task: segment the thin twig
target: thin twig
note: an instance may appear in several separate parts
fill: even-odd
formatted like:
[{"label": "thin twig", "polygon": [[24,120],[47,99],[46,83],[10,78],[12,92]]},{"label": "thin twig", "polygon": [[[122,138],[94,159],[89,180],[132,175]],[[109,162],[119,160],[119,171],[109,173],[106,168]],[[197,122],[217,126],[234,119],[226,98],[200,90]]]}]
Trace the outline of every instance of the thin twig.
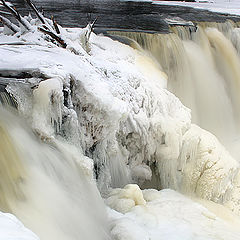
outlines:
[{"label": "thin twig", "polygon": [[92,33],[93,29],[94,26],[98,18],[97,16],[94,21],[91,23],[89,23],[90,29],[86,37],[87,37],[87,41],[89,41],[91,33]]},{"label": "thin twig", "polygon": [[62,39],[51,31],[43,28],[41,27],[38,28],[38,29],[45,34],[49,35],[51,37],[55,40],[64,48],[68,47],[67,46],[67,45],[64,41],[63,39]]},{"label": "thin twig", "polygon": [[91,26],[93,28],[95,24],[98,19],[98,15],[92,23]]},{"label": "thin twig", "polygon": [[57,22],[54,18],[53,16],[51,17],[53,24],[54,28],[57,34],[60,34],[60,32]]},{"label": "thin twig", "polygon": [[2,14],[10,15],[12,14],[4,11],[2,11],[0,10],[1,15]]},{"label": "thin twig", "polygon": [[28,4],[33,10],[39,19],[42,23],[42,24],[46,24],[46,21],[45,21],[43,16],[38,10],[33,2],[30,1],[32,0],[25,0]]}]

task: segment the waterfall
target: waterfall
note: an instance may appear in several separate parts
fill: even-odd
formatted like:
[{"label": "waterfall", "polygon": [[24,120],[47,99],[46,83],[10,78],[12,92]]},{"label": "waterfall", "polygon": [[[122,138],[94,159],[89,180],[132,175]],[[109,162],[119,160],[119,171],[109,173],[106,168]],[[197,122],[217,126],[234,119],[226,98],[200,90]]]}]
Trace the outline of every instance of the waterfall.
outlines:
[{"label": "waterfall", "polygon": [[127,37],[135,41],[142,47],[143,51],[147,51],[152,57],[158,61],[161,70],[167,74],[168,78],[168,89],[176,95],[181,100],[183,104],[191,109],[192,115],[192,121],[201,127],[215,134],[236,159],[240,159],[240,155],[238,149],[240,112],[239,103],[240,78],[239,35],[239,31],[238,24],[228,21],[225,23],[198,23],[197,28],[185,26],[179,26],[171,27],[171,34],[159,34],[133,33],[114,32],[113,34]]},{"label": "waterfall", "polygon": [[108,239],[105,224],[105,219],[104,206],[93,181],[91,169],[91,160],[83,156],[81,152],[65,142],[60,140],[55,140],[45,139],[45,143],[40,142],[21,119],[14,114],[4,109],[0,108],[0,150],[1,154],[0,161],[1,177],[0,190],[1,198],[0,203],[1,211],[11,212],[42,239],[74,240],[79,238],[92,240],[95,239]]},{"label": "waterfall", "polygon": [[[0,167],[2,178],[0,185],[0,210],[13,213],[43,240],[54,239],[64,240],[87,239],[109,239],[109,229],[114,239],[140,239],[143,232],[144,239],[159,239],[166,222],[170,219],[166,237],[176,225],[176,213],[184,227],[188,218],[187,227],[197,226],[192,230],[184,230],[180,238],[184,240],[187,232],[189,239],[196,234],[203,239],[210,236],[217,240],[227,235],[231,225],[227,226],[224,221],[215,214],[196,203],[195,198],[204,199],[208,208],[214,201],[213,208],[219,203],[231,215],[240,214],[240,165],[238,161],[239,109],[239,58],[238,25],[230,22],[223,24],[213,24],[199,23],[197,27],[172,27],[170,34],[122,33],[115,32],[125,45],[107,37],[91,34],[88,53],[83,49],[78,39],[82,30],[66,31],[62,29],[68,48],[64,49],[45,41],[40,44],[35,36],[39,32],[31,32],[23,37],[24,42],[36,40],[38,45],[14,46],[10,44],[0,48],[0,53],[7,57],[0,61],[1,71],[7,73],[7,77],[14,80],[4,85],[4,89],[0,96],[1,105],[17,108],[18,116],[0,107]],[[124,233],[128,221],[133,227],[133,238],[127,236],[131,229]],[[107,214],[112,214],[111,225],[106,224]],[[171,236],[178,236],[181,225]],[[234,230],[233,234],[225,239],[236,239]],[[105,207],[102,196],[110,209]],[[33,55],[34,61],[28,58]],[[13,60],[19,64],[11,64]],[[155,188],[142,190],[140,188]],[[11,44],[12,38],[7,39]],[[156,191],[168,188],[173,189]],[[164,217],[160,214],[164,211]]]}]

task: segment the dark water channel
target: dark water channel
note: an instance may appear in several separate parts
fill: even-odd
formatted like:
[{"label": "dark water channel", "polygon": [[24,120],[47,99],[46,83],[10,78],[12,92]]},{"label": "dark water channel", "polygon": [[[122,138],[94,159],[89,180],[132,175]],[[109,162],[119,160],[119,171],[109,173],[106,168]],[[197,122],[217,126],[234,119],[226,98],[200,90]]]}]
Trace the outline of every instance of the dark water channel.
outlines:
[{"label": "dark water channel", "polygon": [[[215,13],[204,10],[195,9],[188,7],[158,5],[147,2],[136,2],[113,0],[71,0],[67,1],[57,0],[37,0],[39,1],[34,1],[37,6],[44,11],[46,17],[53,15],[62,26],[69,27],[82,27],[86,25],[90,18],[93,19],[98,18],[95,29],[100,30],[118,30],[131,31],[160,32],[164,33],[168,32],[168,26],[164,19],[166,18],[179,17],[186,20],[195,21],[206,21],[223,22],[227,19],[231,19],[234,21],[240,21],[240,17]],[[10,0],[23,15],[28,13],[30,10],[24,0]]]}]

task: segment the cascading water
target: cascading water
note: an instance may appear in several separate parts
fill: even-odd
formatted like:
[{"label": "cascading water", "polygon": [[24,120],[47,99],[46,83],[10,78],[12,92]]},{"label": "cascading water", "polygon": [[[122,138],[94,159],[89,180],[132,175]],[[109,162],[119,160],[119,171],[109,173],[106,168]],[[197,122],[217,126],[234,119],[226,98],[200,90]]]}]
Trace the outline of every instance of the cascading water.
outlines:
[{"label": "cascading water", "polygon": [[1,182],[0,186],[1,196],[0,206],[2,211],[10,212],[14,214],[42,239],[51,239],[72,240],[77,239],[81,236],[82,239],[107,239],[107,230],[105,226],[105,216],[103,204],[97,191],[91,175],[90,166],[88,174],[84,166],[88,161],[91,166],[91,162],[72,146],[60,140],[53,141],[45,139],[48,144],[41,143],[25,126],[19,118],[6,110],[0,108],[0,148]]},{"label": "cascading water", "polygon": [[125,36],[138,42],[142,48],[150,53],[159,63],[162,69],[168,76],[168,89],[178,96],[185,106],[191,109],[193,122],[215,134],[237,160],[239,157],[238,145],[239,123],[239,116],[240,112],[239,105],[239,92],[240,88],[239,84],[240,78],[239,70],[240,60],[238,52],[239,50],[239,32],[238,23],[229,22],[223,23],[199,23],[196,28],[187,26],[171,27],[172,33],[168,34],[122,33],[116,32],[113,34]]}]

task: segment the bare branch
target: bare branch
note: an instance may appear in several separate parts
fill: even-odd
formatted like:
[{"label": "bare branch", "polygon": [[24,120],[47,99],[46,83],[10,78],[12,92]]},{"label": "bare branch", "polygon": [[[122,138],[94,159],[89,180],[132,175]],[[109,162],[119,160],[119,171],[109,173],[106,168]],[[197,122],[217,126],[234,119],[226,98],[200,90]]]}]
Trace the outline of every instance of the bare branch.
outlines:
[{"label": "bare branch", "polygon": [[12,15],[10,13],[3,11],[0,10],[0,14]]},{"label": "bare branch", "polygon": [[[38,29],[45,34],[49,35],[49,36],[55,40],[64,48],[66,48],[66,43],[56,34],[60,34],[59,27],[58,29],[57,23],[52,16],[52,20],[54,29],[52,27],[49,23],[43,16],[31,0],[25,0],[29,6],[30,6],[37,16],[39,20],[40,20],[43,25],[40,27]],[[54,31],[55,29],[56,33]]]},{"label": "bare branch", "polygon": [[49,35],[51,37],[55,40],[64,48],[68,47],[67,46],[67,45],[64,41],[63,39],[62,39],[51,31],[43,28],[41,27],[38,28],[38,29],[45,34]]},{"label": "bare branch", "polygon": [[8,4],[5,0],[1,0],[2,3],[4,7],[6,7],[12,14],[13,15],[14,15],[17,20],[21,21],[20,15],[14,8],[9,5],[11,4]]},{"label": "bare branch", "polygon": [[46,22],[42,14],[39,12],[34,3],[31,2],[31,0],[25,0],[28,4],[33,10],[39,19],[42,23],[42,24],[46,24]]},{"label": "bare branch", "polygon": [[13,16],[28,30],[32,29],[30,28],[30,24],[19,14],[17,10],[4,0],[1,0],[3,6],[6,7]]},{"label": "bare branch", "polygon": [[60,32],[57,22],[54,18],[53,16],[51,17],[53,24],[54,28],[57,34],[60,34]]},{"label": "bare branch", "polygon": [[98,19],[98,18],[97,16],[93,22],[92,21],[91,27],[93,28],[95,24]]},{"label": "bare branch", "polygon": [[10,21],[6,18],[0,15],[0,22],[4,23],[2,24],[8,27],[13,33],[17,33],[19,30],[19,28],[14,24],[10,22],[12,21]]},{"label": "bare branch", "polygon": [[94,21],[91,23],[89,23],[89,32],[88,30],[87,35],[86,38],[87,36],[87,41],[89,41],[91,33],[92,33],[94,26],[98,18],[97,16]]}]

